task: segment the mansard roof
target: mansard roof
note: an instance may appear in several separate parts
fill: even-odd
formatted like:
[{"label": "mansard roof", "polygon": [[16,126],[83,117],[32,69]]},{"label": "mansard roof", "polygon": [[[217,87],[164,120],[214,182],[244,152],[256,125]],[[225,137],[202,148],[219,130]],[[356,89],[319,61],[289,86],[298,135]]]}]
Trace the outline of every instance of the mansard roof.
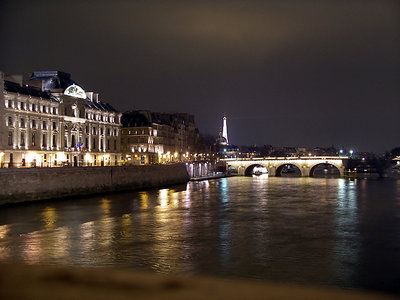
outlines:
[{"label": "mansard roof", "polygon": [[39,88],[31,86],[22,86],[17,83],[5,80],[4,83],[4,87],[5,91],[10,92],[17,93],[25,95],[29,95],[33,97],[35,97],[47,99],[57,101],[57,99],[51,95],[52,94],[48,91],[43,91]]},{"label": "mansard roof", "polygon": [[71,74],[59,71],[34,71],[31,76],[30,80],[42,80],[43,82],[43,86],[44,90],[48,90],[61,89],[65,90],[68,87],[73,84],[77,84],[71,79]]},{"label": "mansard roof", "polygon": [[105,111],[118,112],[114,107],[107,103],[100,101],[96,102],[96,101],[87,100],[86,98],[85,102],[85,106],[89,108],[101,110]]}]

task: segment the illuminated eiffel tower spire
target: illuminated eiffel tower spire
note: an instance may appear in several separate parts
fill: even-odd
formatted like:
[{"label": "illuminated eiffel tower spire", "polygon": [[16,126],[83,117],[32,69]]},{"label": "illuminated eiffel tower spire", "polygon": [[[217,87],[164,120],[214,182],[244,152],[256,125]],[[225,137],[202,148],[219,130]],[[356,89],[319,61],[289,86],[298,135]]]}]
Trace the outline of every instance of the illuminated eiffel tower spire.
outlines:
[{"label": "illuminated eiffel tower spire", "polygon": [[227,127],[227,119],[225,115],[224,114],[223,121],[223,127],[222,136],[226,139],[226,143],[229,144],[228,138]]}]

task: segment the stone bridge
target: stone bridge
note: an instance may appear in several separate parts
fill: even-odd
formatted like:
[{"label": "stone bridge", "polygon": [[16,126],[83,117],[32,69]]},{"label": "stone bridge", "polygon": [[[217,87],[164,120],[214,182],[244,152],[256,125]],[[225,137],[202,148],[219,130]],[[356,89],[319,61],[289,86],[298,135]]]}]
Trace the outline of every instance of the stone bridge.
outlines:
[{"label": "stone bridge", "polygon": [[268,171],[268,176],[281,176],[282,169],[286,165],[296,166],[300,171],[302,177],[312,177],[316,168],[320,165],[330,165],[337,168],[341,177],[343,177],[347,162],[348,157],[330,156],[309,156],[305,157],[275,157],[253,158],[238,158],[222,159],[226,164],[226,169],[237,173],[240,176],[251,175],[254,167],[265,167]]}]

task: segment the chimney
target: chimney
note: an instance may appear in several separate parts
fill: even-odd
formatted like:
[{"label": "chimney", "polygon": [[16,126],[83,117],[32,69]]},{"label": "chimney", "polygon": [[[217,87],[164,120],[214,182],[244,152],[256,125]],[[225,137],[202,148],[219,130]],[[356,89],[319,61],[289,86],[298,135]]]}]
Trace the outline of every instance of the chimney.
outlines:
[{"label": "chimney", "polygon": [[89,97],[89,100],[93,102],[93,98],[94,92],[87,92],[86,90],[86,95],[88,99]]},{"label": "chimney", "polygon": [[99,94],[97,93],[93,93],[93,101],[97,103],[99,103]]}]

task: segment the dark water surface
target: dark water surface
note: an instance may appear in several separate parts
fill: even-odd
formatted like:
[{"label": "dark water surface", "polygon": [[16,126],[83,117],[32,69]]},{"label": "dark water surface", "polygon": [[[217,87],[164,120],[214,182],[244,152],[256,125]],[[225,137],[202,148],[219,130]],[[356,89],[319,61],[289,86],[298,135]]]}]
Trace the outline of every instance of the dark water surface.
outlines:
[{"label": "dark water surface", "polygon": [[192,183],[174,188],[66,200],[9,207],[0,207],[0,261],[22,261],[27,263],[66,264],[82,266],[108,266],[149,270],[163,273],[186,274],[197,274],[235,278],[266,279],[281,282],[375,290],[400,294],[400,180],[363,180],[300,178],[267,178],[236,177]]}]

